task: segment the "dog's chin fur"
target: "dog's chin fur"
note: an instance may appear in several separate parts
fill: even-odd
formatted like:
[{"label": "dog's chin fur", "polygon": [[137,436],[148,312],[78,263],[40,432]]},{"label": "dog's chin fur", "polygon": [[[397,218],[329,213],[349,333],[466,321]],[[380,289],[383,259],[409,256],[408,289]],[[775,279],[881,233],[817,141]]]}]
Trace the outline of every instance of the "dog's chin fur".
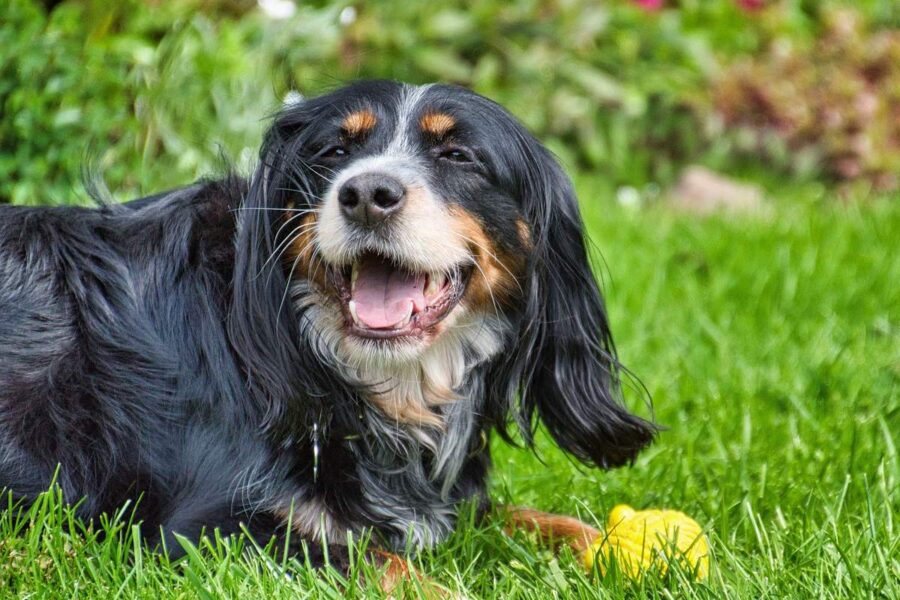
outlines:
[{"label": "dog's chin fur", "polygon": [[[302,336],[323,363],[327,364],[346,381],[358,388],[369,409],[365,421],[368,430],[370,459],[394,476],[371,477],[367,471],[361,477],[363,495],[387,528],[395,532],[392,543],[396,547],[428,547],[440,542],[452,531],[455,515],[454,503],[450,496],[471,449],[471,441],[477,432],[483,392],[480,380],[471,374],[500,352],[508,325],[502,317],[477,314],[458,304],[440,324],[439,330],[425,337],[406,340],[370,340],[348,335],[342,313],[331,296],[315,289],[309,282],[302,280],[292,284],[292,298]],[[323,536],[331,540],[340,539],[346,532],[324,508],[320,506],[323,519],[311,525],[308,520],[298,521],[301,534]],[[407,508],[393,505],[391,499],[396,485],[415,488],[428,505],[428,512],[410,515]],[[423,493],[430,488],[437,488],[437,495]],[[423,470],[423,463],[431,464],[430,470]]]},{"label": "dog's chin fur", "polygon": [[381,412],[389,423],[394,423],[397,435],[410,436],[436,454],[436,471],[440,472],[457,462],[450,456],[442,455],[440,450],[449,451],[448,445],[440,443],[447,431],[448,405],[455,403],[472,403],[465,385],[468,374],[494,357],[502,349],[504,332],[509,328],[501,316],[475,313],[459,303],[438,325],[436,330],[421,336],[391,340],[375,340],[358,337],[348,333],[343,315],[332,297],[315,289],[308,281],[302,280],[292,284],[292,297],[301,333],[323,362],[331,365],[347,381],[363,390],[367,401]]}]

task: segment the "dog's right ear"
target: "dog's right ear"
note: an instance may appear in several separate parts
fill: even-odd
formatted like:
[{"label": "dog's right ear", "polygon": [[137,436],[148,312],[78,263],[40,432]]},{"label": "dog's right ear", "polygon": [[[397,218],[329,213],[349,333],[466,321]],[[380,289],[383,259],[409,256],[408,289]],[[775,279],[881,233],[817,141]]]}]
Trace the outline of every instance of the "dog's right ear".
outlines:
[{"label": "dog's right ear", "polygon": [[518,334],[510,349],[495,366],[492,391],[500,397],[500,404],[512,408],[529,443],[538,417],[561,448],[584,462],[605,468],[627,464],[653,439],[656,429],[654,425],[630,413],[623,404],[620,386],[621,367],[617,357],[603,299],[590,265],[578,203],[571,182],[553,156],[524,130],[518,138],[517,161],[523,210],[532,233],[533,244],[522,306],[517,318]]}]

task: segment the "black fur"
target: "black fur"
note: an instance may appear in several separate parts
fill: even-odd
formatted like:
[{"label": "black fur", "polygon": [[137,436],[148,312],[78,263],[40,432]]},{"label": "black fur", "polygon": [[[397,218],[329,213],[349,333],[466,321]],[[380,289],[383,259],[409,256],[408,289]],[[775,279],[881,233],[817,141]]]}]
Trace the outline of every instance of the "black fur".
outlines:
[{"label": "black fur", "polygon": [[[402,545],[405,533],[384,519],[386,512],[429,516],[446,507],[451,525],[457,504],[471,499],[483,502],[490,461],[483,434],[519,422],[529,440],[539,417],[562,448],[582,460],[607,468],[629,462],[653,437],[653,426],[629,414],[620,404],[619,369],[601,296],[589,266],[577,204],[570,183],[550,154],[499,106],[470,92],[449,86],[432,87],[423,101],[456,115],[467,124],[459,134],[478,155],[476,166],[451,172],[436,168],[430,176],[471,213],[477,214],[499,246],[529,254],[521,293],[503,306],[505,350],[468,375],[474,423],[460,444],[469,452],[447,491],[424,475],[413,477],[405,469],[427,473],[432,454],[416,448],[417,466],[388,471],[401,461],[385,455],[385,444],[372,437],[379,415],[365,401],[365,390],[344,378],[314,350],[286,296],[292,274],[276,256],[284,235],[280,211],[290,201],[314,209],[339,164],[315,158],[339,118],[361,103],[373,106],[384,123],[397,118],[391,111],[405,88],[392,82],[364,82],[284,110],[276,119],[262,150],[260,167],[248,182],[232,176],[120,205],[95,209],[0,207],[0,486],[26,501],[48,487],[55,472],[67,500],[83,500],[78,512],[89,519],[139,498],[136,514],[150,543],[176,532],[196,539],[203,528],[234,532],[242,524],[263,543],[284,533],[284,502],[319,502],[348,530],[373,529],[386,544]],[[517,215],[528,223],[533,239],[526,249],[515,232]],[[378,482],[384,507],[363,489]],[[320,540],[308,539],[313,556],[321,556]]]},{"label": "black fur", "polygon": [[[505,151],[512,164],[530,165],[517,184],[525,213],[532,226],[534,245],[530,257],[529,282],[517,315],[517,336],[507,360],[498,361],[491,375],[491,400],[487,406],[503,411],[519,400],[518,420],[530,443],[538,415],[561,448],[583,461],[605,468],[620,466],[629,462],[652,438],[654,429],[641,419],[631,414],[621,406],[620,370],[603,300],[589,263],[577,200],[570,182],[550,153],[511,121],[507,126],[517,133]],[[494,416],[500,424],[511,413],[501,412]]]}]

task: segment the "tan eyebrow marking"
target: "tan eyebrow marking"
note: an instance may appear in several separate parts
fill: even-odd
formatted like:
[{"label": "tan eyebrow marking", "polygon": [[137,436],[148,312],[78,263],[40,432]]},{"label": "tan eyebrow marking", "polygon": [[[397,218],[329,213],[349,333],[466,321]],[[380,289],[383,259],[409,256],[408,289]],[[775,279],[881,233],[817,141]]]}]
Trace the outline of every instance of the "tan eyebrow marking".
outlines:
[{"label": "tan eyebrow marking", "polygon": [[452,116],[445,113],[435,112],[429,112],[422,116],[420,120],[420,126],[423,131],[438,136],[446,135],[456,124],[456,120]]},{"label": "tan eyebrow marking", "polygon": [[371,110],[363,109],[351,113],[346,116],[342,122],[342,127],[348,135],[355,136],[365,133],[373,129],[377,122],[375,114]]}]

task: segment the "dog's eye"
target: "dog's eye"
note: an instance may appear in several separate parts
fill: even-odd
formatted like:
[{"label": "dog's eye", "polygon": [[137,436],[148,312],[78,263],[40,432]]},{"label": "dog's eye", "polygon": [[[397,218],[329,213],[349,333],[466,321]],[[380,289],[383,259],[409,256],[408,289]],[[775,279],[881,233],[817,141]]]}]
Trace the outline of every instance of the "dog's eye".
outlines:
[{"label": "dog's eye", "polygon": [[343,146],[339,145],[333,145],[325,148],[319,152],[319,158],[338,158],[346,156],[349,153],[347,148]]},{"label": "dog's eye", "polygon": [[474,161],[470,153],[465,149],[458,147],[446,147],[439,150],[438,158],[456,163],[465,164],[472,163]]}]

